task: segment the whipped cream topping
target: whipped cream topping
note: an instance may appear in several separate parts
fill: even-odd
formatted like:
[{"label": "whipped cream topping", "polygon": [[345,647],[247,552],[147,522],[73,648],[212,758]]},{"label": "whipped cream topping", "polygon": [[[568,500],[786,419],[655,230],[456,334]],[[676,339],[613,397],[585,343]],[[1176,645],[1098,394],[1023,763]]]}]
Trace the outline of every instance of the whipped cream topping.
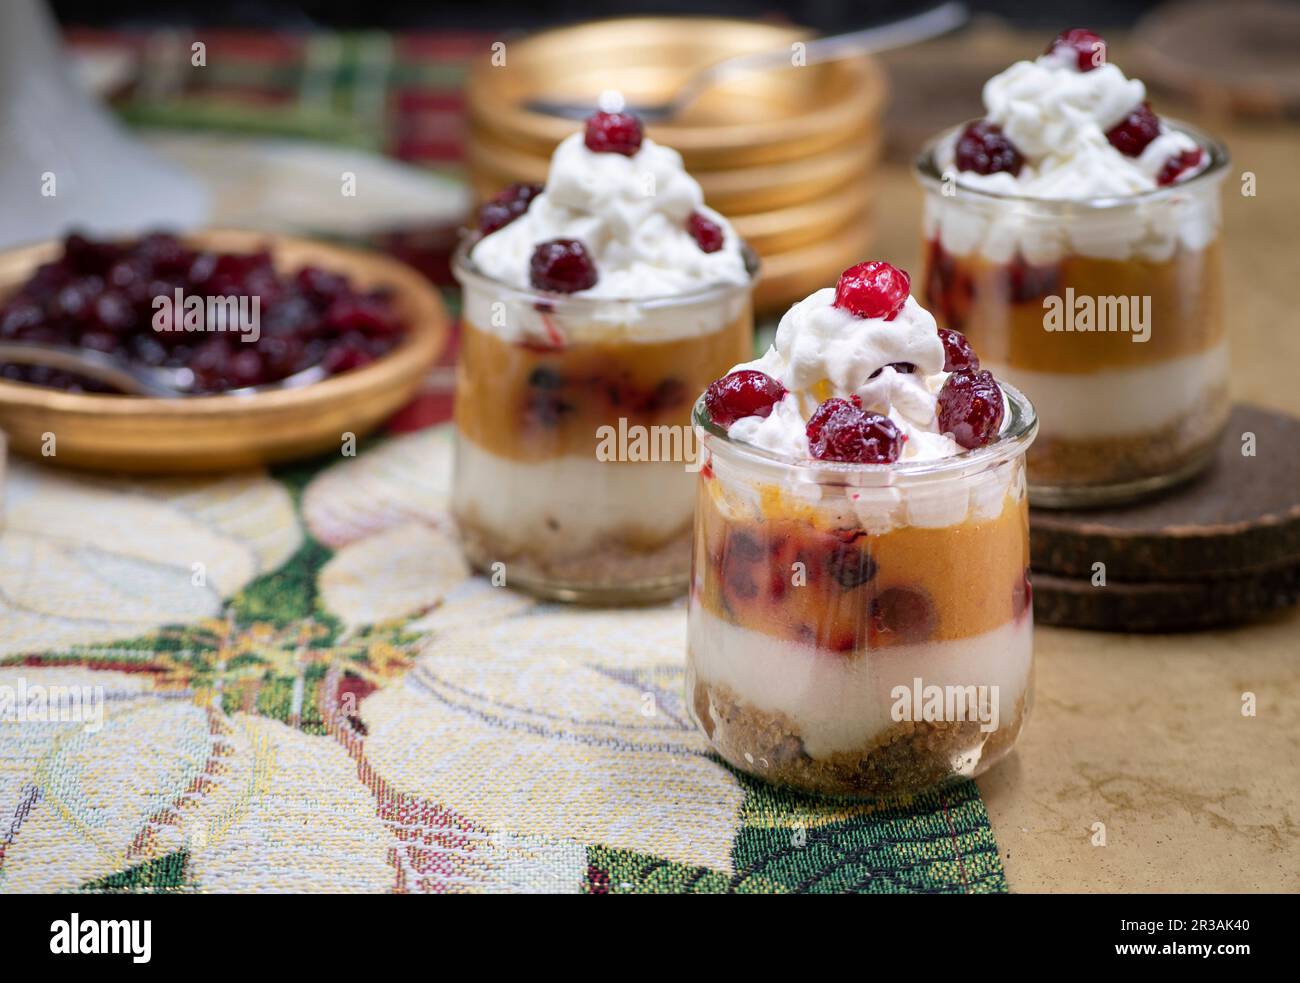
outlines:
[{"label": "whipped cream topping", "polygon": [[[571,296],[615,300],[631,300],[679,295],[717,284],[747,285],[750,279],[739,238],[726,219],[703,204],[701,186],[685,171],[680,154],[645,137],[635,155],[593,152],[586,147],[580,131],[562,141],[553,155],[545,189],[532,203],[525,214],[479,241],[470,253],[473,261],[485,275],[523,289],[529,287],[529,262],[536,244],[559,238],[580,239],[594,261],[599,279],[594,286]],[[706,254],[686,229],[687,219],[695,211],[721,226],[725,237],[721,249]]]},{"label": "whipped cream topping", "polygon": [[[970,187],[999,193],[1048,198],[1080,198],[1130,195],[1156,189],[1159,172],[1169,158],[1198,146],[1187,134],[1170,129],[1162,120],[1159,134],[1137,158],[1124,155],[1109,142],[1106,133],[1147,99],[1143,81],[1127,78],[1117,66],[1108,62],[1087,72],[1079,71],[1074,51],[1061,47],[1032,61],[1019,61],[989,80],[982,91],[988,120],[999,125],[1026,160],[1017,176],[1004,171],[986,175],[970,171],[959,172],[958,182]],[[944,171],[955,170],[955,147],[959,134],[955,133],[941,146],[938,163]],[[1178,176],[1182,182],[1207,167],[1209,155],[1204,153],[1200,164]]]},{"label": "whipped cream topping", "polygon": [[[791,458],[804,459],[811,457],[805,426],[819,404],[832,397],[860,397],[863,409],[890,416],[906,437],[899,460],[927,460],[963,453],[963,448],[940,430],[936,415],[937,395],[948,375],[944,370],[945,354],[934,317],[910,296],[893,320],[859,317],[834,305],[835,289],[823,288],[793,306],[781,319],[773,344],[761,358],[730,370],[755,369],[781,382],[788,391],[767,417],[747,416],[734,422],[728,432],[730,437]],[[890,363],[911,363],[916,371],[909,373],[895,370]]]},{"label": "whipped cream topping", "polygon": [[[1191,137],[1160,122],[1160,133],[1137,158],[1128,157],[1111,145],[1105,134],[1146,99],[1145,85],[1109,63],[1081,73],[1074,52],[1060,48],[1033,61],[1019,61],[985,83],[984,98],[988,120],[999,125],[1025,159],[1018,176],[1003,171],[987,175],[955,169],[955,152],[962,128],[953,129],[934,149],[934,163],[943,174],[955,176],[959,194],[926,196],[923,223],[927,239],[939,239],[946,251],[961,257],[978,251],[994,263],[1008,263],[1018,256],[1035,265],[1055,263],[1070,255],[1121,261],[1134,258],[1165,263],[1181,248],[1200,252],[1218,237],[1220,211],[1217,182],[1200,182],[1173,196],[1122,200],[1158,188],[1157,175],[1171,156],[1198,146]],[[1065,214],[1053,206],[1055,199],[1119,199],[1122,204],[1105,207],[1082,207]],[[1046,203],[989,199],[960,194],[961,187],[1027,199],[1048,199]],[[1211,153],[1205,152],[1199,164],[1178,176],[1175,188],[1209,166]]]}]

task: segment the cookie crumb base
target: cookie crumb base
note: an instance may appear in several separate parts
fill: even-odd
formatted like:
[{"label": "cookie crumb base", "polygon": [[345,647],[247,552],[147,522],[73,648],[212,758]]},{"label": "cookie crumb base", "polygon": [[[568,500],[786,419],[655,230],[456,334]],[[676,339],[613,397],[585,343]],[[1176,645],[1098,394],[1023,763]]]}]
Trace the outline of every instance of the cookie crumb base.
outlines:
[{"label": "cookie crumb base", "polygon": [[990,769],[1010,751],[1026,721],[1031,701],[1028,690],[1017,699],[1012,716],[992,732],[982,732],[980,721],[899,721],[860,748],[815,758],[806,751],[798,726],[784,713],[753,708],[724,684],[703,681],[688,667],[687,684],[692,715],[718,753],[735,768],[769,782],[820,795],[868,799],[887,798],[917,793],[963,777],[974,777]]}]

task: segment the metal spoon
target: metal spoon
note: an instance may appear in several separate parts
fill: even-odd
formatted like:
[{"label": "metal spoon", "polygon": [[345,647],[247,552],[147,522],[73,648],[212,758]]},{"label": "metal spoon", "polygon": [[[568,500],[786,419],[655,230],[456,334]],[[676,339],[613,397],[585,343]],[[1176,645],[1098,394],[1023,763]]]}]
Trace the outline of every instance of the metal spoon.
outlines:
[{"label": "metal spoon", "polygon": [[226,390],[216,393],[196,393],[191,390],[196,379],[191,369],[147,366],[91,349],[61,347],[36,343],[0,341],[0,362],[38,366],[74,373],[110,386],[125,394],[163,398],[190,398],[209,395],[247,395],[308,385],[326,378],[327,374],[323,367],[315,365],[271,384]]},{"label": "metal spoon", "polygon": [[[966,6],[959,2],[948,2],[923,13],[883,25],[805,42],[805,64],[814,64],[902,47],[938,36],[964,24],[970,15]],[[727,79],[752,72],[791,67],[791,51],[787,46],[778,49],[728,58],[698,72],[686,81],[668,101],[659,103],[626,104],[623,110],[639,115],[645,122],[659,122],[676,116],[705,90]],[[578,102],[537,98],[524,103],[527,109],[545,114],[583,120],[593,112],[592,101]]]}]

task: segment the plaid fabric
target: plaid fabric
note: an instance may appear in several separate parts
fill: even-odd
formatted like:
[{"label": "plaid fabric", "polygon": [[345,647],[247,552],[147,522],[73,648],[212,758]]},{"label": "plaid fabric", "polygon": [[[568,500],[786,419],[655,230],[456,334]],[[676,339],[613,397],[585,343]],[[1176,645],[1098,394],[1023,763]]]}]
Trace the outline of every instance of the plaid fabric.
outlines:
[{"label": "plaid fabric", "polygon": [[[1008,889],[986,811],[971,781],[890,807],[824,802],[772,788],[727,768],[690,723],[682,701],[682,606],[600,613],[541,604],[472,576],[459,555],[447,510],[450,472],[449,387],[445,369],[360,455],[211,480],[79,478],[18,461],[11,464],[7,518],[0,541],[0,693],[86,692],[101,718],[0,720],[0,889],[7,891],[783,892],[1002,892]],[[131,119],[292,131],[387,148],[406,158],[445,165],[459,153],[457,80],[472,39],[446,36],[385,39],[208,35],[208,73],[172,87],[149,81],[169,63],[156,38],[77,34],[80,45],[126,44],[145,68],[121,95]]]}]

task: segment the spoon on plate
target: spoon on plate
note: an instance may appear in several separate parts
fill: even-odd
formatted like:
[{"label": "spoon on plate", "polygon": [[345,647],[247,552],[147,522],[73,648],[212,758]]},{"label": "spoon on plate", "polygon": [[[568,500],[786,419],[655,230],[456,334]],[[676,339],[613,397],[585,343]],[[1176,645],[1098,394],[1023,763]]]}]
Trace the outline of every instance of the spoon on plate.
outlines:
[{"label": "spoon on plate", "polygon": [[[970,15],[966,6],[959,2],[948,2],[917,15],[874,27],[804,42],[804,64],[811,65],[903,47],[944,34],[964,24]],[[685,81],[667,101],[656,103],[626,103],[622,110],[638,115],[646,123],[662,122],[678,115],[704,91],[721,82],[747,73],[792,67],[790,47],[781,48],[727,58],[697,72]],[[590,116],[593,107],[591,101],[572,101],[537,98],[524,103],[526,109],[544,114],[580,120]]]},{"label": "spoon on plate", "polygon": [[195,380],[194,372],[186,367],[157,367],[145,365],[92,349],[64,347],[27,342],[0,341],[0,362],[45,367],[72,373],[103,383],[125,394],[161,398],[192,398],[202,396],[239,396],[304,386],[323,380],[328,374],[321,365],[312,366],[273,383],[227,390],[216,393],[196,393],[192,391]]}]

